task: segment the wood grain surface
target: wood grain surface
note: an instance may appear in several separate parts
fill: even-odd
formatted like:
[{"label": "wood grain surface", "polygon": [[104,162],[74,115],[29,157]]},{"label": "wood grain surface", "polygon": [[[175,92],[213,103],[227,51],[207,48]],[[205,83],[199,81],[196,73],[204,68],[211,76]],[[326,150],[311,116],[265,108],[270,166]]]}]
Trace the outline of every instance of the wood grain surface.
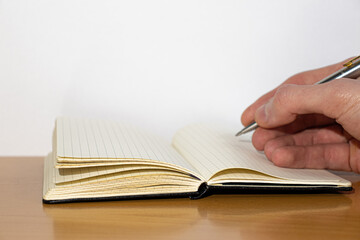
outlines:
[{"label": "wood grain surface", "polygon": [[0,162],[0,239],[156,239],[286,239],[360,239],[360,175],[352,173],[336,173],[353,182],[354,191],[350,193],[318,194],[257,194],[215,195],[199,200],[181,199],[166,199],[73,203],[49,205],[42,203],[43,157],[1,157]]}]

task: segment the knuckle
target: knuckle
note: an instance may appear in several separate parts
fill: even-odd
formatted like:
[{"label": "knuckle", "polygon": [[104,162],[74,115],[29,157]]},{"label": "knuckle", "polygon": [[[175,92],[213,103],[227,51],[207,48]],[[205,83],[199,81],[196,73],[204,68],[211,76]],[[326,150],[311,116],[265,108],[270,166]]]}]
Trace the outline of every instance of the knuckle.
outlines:
[{"label": "knuckle", "polygon": [[280,86],[277,90],[274,96],[273,103],[276,105],[282,106],[286,106],[288,105],[292,95],[292,91],[293,85],[289,84],[285,84],[281,86]]}]

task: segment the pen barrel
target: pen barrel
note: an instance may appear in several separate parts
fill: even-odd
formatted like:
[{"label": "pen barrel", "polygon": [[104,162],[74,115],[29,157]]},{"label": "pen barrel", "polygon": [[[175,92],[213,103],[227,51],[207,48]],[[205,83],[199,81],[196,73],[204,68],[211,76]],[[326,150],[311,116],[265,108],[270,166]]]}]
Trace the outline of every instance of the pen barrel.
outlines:
[{"label": "pen barrel", "polygon": [[355,79],[359,77],[360,77],[360,63],[355,69],[355,66],[352,70],[351,68],[351,72],[345,77]]},{"label": "pen barrel", "polygon": [[360,58],[359,60],[355,62],[349,67],[345,67],[332,74],[327,77],[316,83],[314,84],[320,84],[324,83],[337,79],[344,78],[342,77],[350,78],[354,79],[360,76]]}]

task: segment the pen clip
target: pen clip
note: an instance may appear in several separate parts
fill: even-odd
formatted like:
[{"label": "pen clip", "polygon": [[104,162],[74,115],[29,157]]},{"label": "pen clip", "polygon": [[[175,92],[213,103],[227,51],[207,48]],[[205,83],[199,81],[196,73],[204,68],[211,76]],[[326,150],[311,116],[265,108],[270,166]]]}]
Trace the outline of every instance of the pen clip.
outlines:
[{"label": "pen clip", "polygon": [[360,59],[360,56],[358,56],[354,58],[342,65],[345,67],[349,67],[353,65],[353,62],[359,59]]}]

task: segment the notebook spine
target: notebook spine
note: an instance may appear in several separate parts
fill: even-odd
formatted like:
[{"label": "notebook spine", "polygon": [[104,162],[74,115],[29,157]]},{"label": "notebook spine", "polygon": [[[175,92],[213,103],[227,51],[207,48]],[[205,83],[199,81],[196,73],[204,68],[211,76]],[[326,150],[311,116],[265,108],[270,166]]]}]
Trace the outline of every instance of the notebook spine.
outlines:
[{"label": "notebook spine", "polygon": [[207,183],[205,182],[203,183],[199,186],[198,193],[190,196],[190,199],[194,200],[203,198],[209,195],[210,194],[209,189],[209,187]]}]

